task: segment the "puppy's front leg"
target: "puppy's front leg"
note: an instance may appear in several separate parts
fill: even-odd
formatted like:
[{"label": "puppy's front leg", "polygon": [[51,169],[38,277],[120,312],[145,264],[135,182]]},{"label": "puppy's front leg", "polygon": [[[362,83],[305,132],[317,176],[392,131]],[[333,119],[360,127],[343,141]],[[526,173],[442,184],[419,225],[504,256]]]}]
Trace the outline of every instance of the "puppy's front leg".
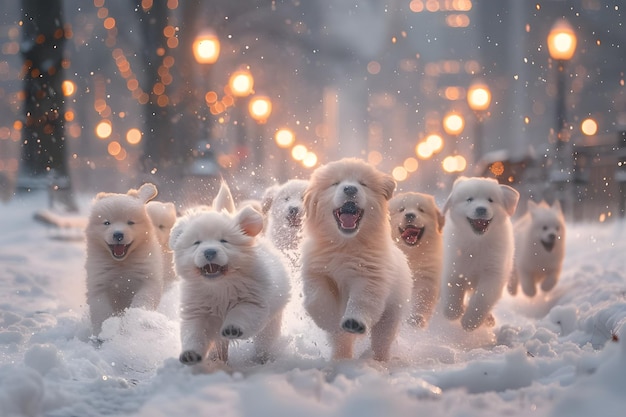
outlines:
[{"label": "puppy's front leg", "polygon": [[350,333],[362,334],[369,330],[373,324],[379,320],[383,313],[385,302],[388,296],[388,291],[381,286],[377,286],[370,280],[360,277],[353,279],[350,287],[345,311],[340,323],[342,329]]},{"label": "puppy's front leg", "polygon": [[144,281],[142,286],[134,296],[130,307],[135,307],[154,310],[158,307],[162,294],[162,281],[160,277],[150,277],[148,280]]},{"label": "puppy's front leg", "polygon": [[541,284],[541,287],[542,291],[547,292],[551,290],[556,286],[558,279],[559,273],[557,272],[549,272]]},{"label": "puppy's front leg", "polygon": [[181,323],[181,338],[182,352],[179,357],[180,362],[186,365],[192,365],[202,361],[209,347],[211,336],[216,331],[211,329],[211,324],[205,317],[197,316],[196,317],[183,319]]},{"label": "puppy's front leg", "polygon": [[269,319],[269,309],[267,305],[250,302],[242,302],[234,306],[226,315],[222,326],[220,332],[222,336],[228,339],[246,339],[255,335],[265,327]]},{"label": "puppy's front leg", "polygon": [[98,336],[101,331],[103,322],[110,317],[114,315],[114,310],[107,295],[103,292],[103,293],[93,295],[93,294],[88,295],[88,301],[92,326],[92,332],[94,336]]}]

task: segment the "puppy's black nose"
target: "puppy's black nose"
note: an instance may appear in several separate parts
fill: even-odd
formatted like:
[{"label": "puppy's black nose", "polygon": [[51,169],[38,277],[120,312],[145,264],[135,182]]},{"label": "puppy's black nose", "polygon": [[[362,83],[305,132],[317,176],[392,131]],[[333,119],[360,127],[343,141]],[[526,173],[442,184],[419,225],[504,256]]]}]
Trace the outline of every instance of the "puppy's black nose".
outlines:
[{"label": "puppy's black nose", "polygon": [[556,240],[556,234],[552,233],[551,233],[547,236],[548,238],[548,240],[552,242]]},{"label": "puppy's black nose", "polygon": [[405,216],[406,221],[411,222],[415,220],[416,219],[416,215],[413,213],[406,213]]},{"label": "puppy's black nose", "polygon": [[119,242],[121,242],[124,238],[124,234],[121,232],[115,232],[113,235],[113,239]]},{"label": "puppy's black nose", "polygon": [[355,186],[345,186],[344,189],[344,193],[348,196],[352,197],[356,195],[358,191],[357,187]]},{"label": "puppy's black nose", "polygon": [[294,206],[290,206],[289,209],[289,215],[294,216],[298,215],[299,211],[299,208]]},{"label": "puppy's black nose", "polygon": [[215,257],[217,253],[216,250],[212,249],[206,249],[204,252],[204,256],[207,261],[211,261]]},{"label": "puppy's black nose", "polygon": [[485,216],[487,213],[487,209],[484,207],[477,207],[475,210],[476,215],[479,216]]}]

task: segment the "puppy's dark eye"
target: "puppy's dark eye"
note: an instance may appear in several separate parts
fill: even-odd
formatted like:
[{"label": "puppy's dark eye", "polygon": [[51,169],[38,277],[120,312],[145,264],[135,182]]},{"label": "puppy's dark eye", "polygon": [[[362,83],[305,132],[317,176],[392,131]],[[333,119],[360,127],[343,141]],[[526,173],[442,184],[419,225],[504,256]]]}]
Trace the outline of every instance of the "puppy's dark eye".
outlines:
[{"label": "puppy's dark eye", "polygon": [[466,201],[469,203],[470,203],[474,200],[473,197],[468,197]]},{"label": "puppy's dark eye", "polygon": [[548,228],[547,226],[543,226],[543,230],[545,231],[549,229]]},{"label": "puppy's dark eye", "polygon": [[165,226],[164,225],[160,225],[157,227],[161,230],[164,230],[165,228]]},{"label": "puppy's dark eye", "polygon": [[367,184],[363,182],[360,182],[358,183],[364,187],[367,187]]},{"label": "puppy's dark eye", "polygon": [[111,222],[107,220],[103,222],[103,225],[107,226],[111,225]]},{"label": "puppy's dark eye", "polygon": [[220,239],[220,243],[227,243],[229,242],[225,239]]},{"label": "puppy's dark eye", "polygon": [[199,241],[195,241],[193,244],[194,246],[198,246],[201,242],[198,240]]},{"label": "puppy's dark eye", "polygon": [[331,185],[333,186],[338,186],[339,184],[339,182],[336,182]]},{"label": "puppy's dark eye", "polygon": [[425,213],[425,210],[423,208],[419,207],[418,210],[419,212],[424,213]]},{"label": "puppy's dark eye", "polygon": [[130,226],[131,226],[135,224],[135,222],[131,220],[130,220],[126,223]]},{"label": "puppy's dark eye", "polygon": [[488,201],[491,203],[493,203],[493,199],[491,198],[492,197],[488,198]]},{"label": "puppy's dark eye", "polygon": [[402,213],[403,211],[404,213],[405,209],[404,207],[400,207],[398,210],[398,212]]},{"label": "puppy's dark eye", "polygon": [[288,196],[284,198],[284,201],[287,202],[290,200],[290,197]]}]

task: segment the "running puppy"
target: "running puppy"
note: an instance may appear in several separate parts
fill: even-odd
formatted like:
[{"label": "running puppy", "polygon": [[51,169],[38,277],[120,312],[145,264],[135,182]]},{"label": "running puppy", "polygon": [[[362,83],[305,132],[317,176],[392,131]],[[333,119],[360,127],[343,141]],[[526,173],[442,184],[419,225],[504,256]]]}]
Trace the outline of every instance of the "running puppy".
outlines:
[{"label": "running puppy", "polygon": [[181,279],[181,332],[182,352],[179,358],[183,364],[192,365],[200,362],[206,358],[226,362],[228,358],[228,343],[233,340],[255,338],[256,361],[264,362],[274,355],[274,342],[280,336],[283,310],[289,298],[290,287],[287,272],[278,253],[269,243],[258,237],[263,227],[263,215],[248,205],[233,213],[229,212],[234,208],[227,184],[223,183],[211,209],[194,209],[178,219],[171,233],[170,245],[174,251],[175,270]]},{"label": "running puppy", "polygon": [[538,284],[543,292],[551,291],[559,280],[563,261],[565,254],[565,235],[566,229],[564,217],[558,200],[554,202],[552,206],[543,201],[538,204],[530,200],[528,204],[528,211],[514,223],[515,241],[516,245],[514,267],[508,287],[510,295],[516,295],[519,282],[524,293],[529,297],[535,296]]},{"label": "running puppy", "polygon": [[[442,279],[442,298],[444,313],[451,321],[460,318],[463,329],[470,331],[476,329],[484,323],[491,325],[496,324],[490,312],[500,298],[504,287],[511,273],[513,265],[514,245],[513,230],[510,218],[515,212],[520,194],[510,186],[498,184],[497,180],[486,178],[472,178],[460,177],[455,182],[443,209],[446,219],[444,230],[444,269]],[[469,294],[469,300],[465,306],[465,296]]]},{"label": "running puppy", "polygon": [[152,184],[146,183],[137,190],[131,189],[127,194],[105,193],[97,194],[93,203],[86,230],[86,239],[87,303],[89,307],[93,334],[97,336],[100,332],[104,321],[115,314],[120,314],[129,307],[140,307],[155,310],[161,300],[163,285],[163,265],[162,252],[154,228],[146,210],[146,203],[157,195],[157,188]]},{"label": "running puppy", "polygon": [[392,236],[397,245],[405,254],[408,260],[413,280],[412,309],[409,322],[419,327],[426,327],[434,311],[439,296],[441,279],[443,251],[443,242],[442,231],[445,219],[437,206],[433,196],[414,192],[408,192],[395,195],[389,202],[389,208],[391,216],[391,228]]},{"label": "running puppy", "polygon": [[369,332],[374,359],[384,361],[389,359],[391,346],[396,337],[400,322],[404,317],[404,307],[408,306],[411,292],[411,273],[405,256],[392,240],[389,220],[388,201],[392,196],[396,184],[392,177],[377,170],[372,166],[358,159],[342,159],[317,168],[312,175],[304,198],[305,216],[302,249],[302,275],[305,308],[319,327],[328,333],[334,359],[352,358],[355,336]]}]

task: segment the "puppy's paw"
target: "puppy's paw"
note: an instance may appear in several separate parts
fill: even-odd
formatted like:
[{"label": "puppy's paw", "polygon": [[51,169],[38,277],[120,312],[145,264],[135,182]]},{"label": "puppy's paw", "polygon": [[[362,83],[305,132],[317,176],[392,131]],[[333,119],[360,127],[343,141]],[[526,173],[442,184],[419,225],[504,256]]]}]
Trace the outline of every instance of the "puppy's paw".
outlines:
[{"label": "puppy's paw", "polygon": [[514,296],[518,293],[517,292],[518,283],[516,282],[509,281],[507,285],[507,291],[508,291],[510,295]]},{"label": "puppy's paw", "polygon": [[189,350],[181,353],[179,357],[180,362],[186,365],[192,365],[198,363],[202,361],[202,355],[194,351]]},{"label": "puppy's paw", "polygon": [[344,320],[341,326],[343,330],[344,330],[350,333],[361,334],[365,333],[366,329],[366,325],[361,322],[355,319],[348,319]]},{"label": "puppy's paw", "polygon": [[229,339],[235,339],[242,338],[243,336],[243,331],[240,327],[233,325],[228,325],[224,327],[223,327],[221,331],[222,336]]},{"label": "puppy's paw", "polygon": [[490,312],[485,319],[484,324],[488,327],[495,327],[496,323],[496,322],[495,318]]}]

